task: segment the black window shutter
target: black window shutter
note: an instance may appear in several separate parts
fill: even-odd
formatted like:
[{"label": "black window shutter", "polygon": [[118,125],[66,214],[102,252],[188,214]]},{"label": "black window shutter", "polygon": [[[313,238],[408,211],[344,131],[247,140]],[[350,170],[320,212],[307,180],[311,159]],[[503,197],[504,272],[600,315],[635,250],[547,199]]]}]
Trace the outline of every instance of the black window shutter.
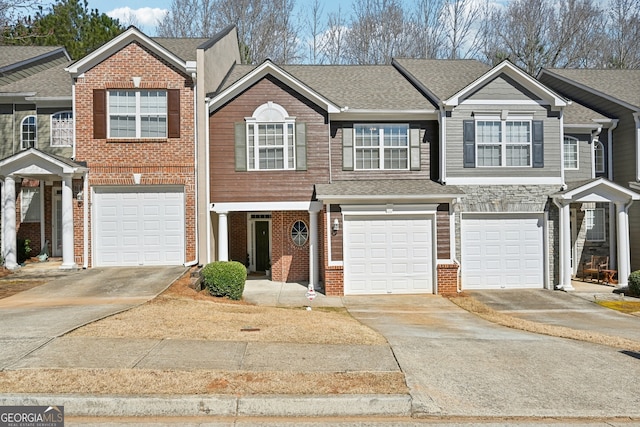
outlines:
[{"label": "black window shutter", "polygon": [[532,123],[532,168],[540,168],[544,167],[544,132],[543,121],[535,121],[535,119]]},{"label": "black window shutter", "polygon": [[463,120],[463,168],[476,168],[475,159],[475,120]]}]

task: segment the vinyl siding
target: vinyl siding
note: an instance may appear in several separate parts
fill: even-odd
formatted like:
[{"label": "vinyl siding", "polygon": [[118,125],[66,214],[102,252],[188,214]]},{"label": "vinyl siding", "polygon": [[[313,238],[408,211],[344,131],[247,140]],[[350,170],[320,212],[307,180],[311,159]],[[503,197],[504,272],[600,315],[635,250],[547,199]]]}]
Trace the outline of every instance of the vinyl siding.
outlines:
[{"label": "vinyl siding", "polygon": [[[437,159],[437,155],[431,154],[437,149],[438,139],[438,125],[436,121],[411,122],[407,121],[402,123],[407,123],[411,126],[415,125],[420,127],[420,171],[402,170],[361,170],[347,171],[343,170],[343,153],[342,146],[343,132],[347,131],[353,132],[353,122],[331,122],[331,159],[332,177],[334,181],[350,180],[393,179],[431,179],[431,159]],[[376,121],[375,123],[386,123],[383,121]],[[357,122],[360,124],[365,122]]]},{"label": "vinyl siding", "polygon": [[[233,100],[216,111],[210,117],[210,151],[211,201],[215,203],[229,202],[286,201],[310,201],[313,197],[315,183],[329,183],[328,160],[329,156],[328,143],[328,127],[326,113],[272,77],[265,77]],[[235,171],[235,123],[243,123],[246,117],[251,117],[256,108],[269,101],[278,104],[284,108],[291,117],[296,117],[296,123],[306,123],[307,170],[283,170]]]},{"label": "vinyl siding", "polygon": [[510,78],[502,74],[469,96],[468,99],[473,100],[529,100],[538,98],[533,94]]},{"label": "vinyl siding", "polygon": [[[457,107],[446,120],[446,159],[447,177],[471,177],[475,178],[486,177],[498,178],[521,177],[559,177],[561,168],[560,119],[553,114],[549,114],[548,110],[542,106],[526,105],[467,105],[462,105]],[[524,167],[496,167],[492,168],[486,167],[463,168],[463,120],[473,120],[475,114],[500,113],[501,109],[511,112],[533,113],[533,120],[544,120],[544,167],[540,168]]]},{"label": "vinyl siding", "polygon": [[565,182],[579,182],[588,180],[592,178],[592,154],[593,146],[590,142],[592,136],[586,135],[567,133],[564,136],[576,138],[578,141],[578,170],[570,169],[565,169]]}]

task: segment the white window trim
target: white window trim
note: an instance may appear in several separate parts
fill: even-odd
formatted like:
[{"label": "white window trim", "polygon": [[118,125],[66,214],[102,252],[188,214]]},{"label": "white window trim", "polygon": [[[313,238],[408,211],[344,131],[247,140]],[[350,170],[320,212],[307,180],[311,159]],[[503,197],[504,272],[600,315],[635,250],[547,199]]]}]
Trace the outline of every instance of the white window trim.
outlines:
[{"label": "white window trim", "polygon": [[37,147],[38,136],[37,121],[37,115],[28,115],[21,120],[20,129],[20,137],[21,149],[25,150],[31,148],[31,146],[25,146],[24,131],[24,126],[26,121],[31,118],[34,118],[35,122],[34,123],[34,132],[33,147],[34,147]]},{"label": "white window trim", "polygon": [[567,170],[579,170],[579,141],[577,138],[570,136],[564,136],[563,143],[564,145],[568,140],[575,144],[575,167],[566,167],[567,159],[567,155],[566,144],[563,151],[563,167]]},{"label": "white window trim", "polygon": [[[533,140],[533,116],[529,115],[509,115],[505,117],[497,115],[474,115],[474,122],[476,139],[475,143],[476,147],[475,154],[476,155],[475,162],[476,167],[481,168],[533,168]],[[478,122],[487,122],[486,121],[501,122],[501,142],[481,143],[477,143],[478,127]],[[501,155],[501,164],[496,166],[483,166],[478,163],[478,145],[500,145]],[[506,136],[507,122],[529,122],[529,143],[513,142],[506,142]],[[528,165],[507,165],[507,146],[529,146],[529,152]]]},{"label": "white window trim", "polygon": [[590,224],[587,223],[588,219],[589,212],[592,212],[593,218],[590,220],[593,221],[593,229],[597,225],[596,218],[599,215],[601,215],[602,221],[600,221],[601,229],[597,231],[598,236],[602,236],[601,238],[597,238],[589,237],[589,229],[586,230],[585,240],[591,242],[602,242],[606,241],[605,208],[589,208],[585,210],[585,228]]},{"label": "white window trim", "polygon": [[[606,157],[604,144],[600,141],[595,141],[594,146],[594,167],[595,173],[605,173],[606,171]],[[598,151],[598,147],[600,147],[600,150],[602,154],[602,169],[600,170],[596,168],[597,163]]]},{"label": "white window trim", "polygon": [[[59,111],[50,115],[50,147],[68,147],[73,145],[73,136],[75,125],[75,118],[73,115],[73,111],[69,110],[62,110],[64,111]],[[54,144],[54,136],[53,134],[54,130],[54,126],[53,124],[54,120],[54,116],[64,113],[71,113],[71,121],[72,119],[71,126],[72,126],[71,131],[71,142],[68,144]]]},{"label": "white window trim", "polygon": [[[40,187],[25,187],[21,189],[21,223],[37,223],[41,222],[41,212]],[[31,217],[27,219],[26,215],[30,207],[33,202],[37,203],[36,209],[32,211],[34,212]],[[27,193],[31,193],[31,195],[27,197]]]},{"label": "white window trim", "polygon": [[[281,106],[270,101],[256,108],[252,117],[245,117],[246,135],[247,170],[252,171],[264,171],[297,170],[296,139],[296,118],[289,116],[286,110]],[[258,130],[261,125],[270,125],[283,125],[283,145],[268,147],[283,149],[283,168],[273,168],[261,169],[259,156],[260,148],[258,141]],[[250,128],[253,128],[253,153],[251,153],[250,134]],[[251,154],[253,154],[253,164],[250,163]],[[291,140],[291,146],[288,144]],[[291,159],[291,167],[289,163]]]},{"label": "white window trim", "polygon": [[[353,126],[353,152],[354,170],[361,171],[377,171],[381,170],[396,171],[405,171],[410,169],[411,159],[410,160],[411,151],[410,128],[409,124],[405,123],[355,123]],[[380,127],[378,151],[379,151],[379,168],[358,168],[357,153],[358,149],[375,149],[375,146],[356,146],[356,128],[359,126],[378,126]],[[384,125],[402,126],[406,126],[407,130],[407,145],[403,147],[401,146],[384,146]],[[401,149],[403,148],[407,151],[407,168],[395,168],[385,169],[385,150]]]},{"label": "white window trim", "polygon": [[[164,139],[168,137],[168,91],[165,89],[111,89],[107,91],[107,138],[110,139]],[[167,105],[164,116],[165,118],[165,135],[158,137],[146,137],[141,136],[142,132],[141,107],[141,92],[143,91],[164,92]],[[121,136],[111,137],[111,106],[109,100],[111,92],[135,92],[135,111],[134,115],[135,119],[135,136]],[[161,114],[156,114],[155,116],[161,117]]]}]

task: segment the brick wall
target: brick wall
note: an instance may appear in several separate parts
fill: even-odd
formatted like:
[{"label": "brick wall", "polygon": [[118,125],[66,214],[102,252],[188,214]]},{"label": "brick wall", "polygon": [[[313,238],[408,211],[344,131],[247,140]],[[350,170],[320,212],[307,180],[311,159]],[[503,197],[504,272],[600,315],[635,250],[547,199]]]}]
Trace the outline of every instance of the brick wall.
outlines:
[{"label": "brick wall", "polygon": [[305,211],[274,211],[272,214],[272,250],[271,254],[272,272],[272,280],[276,281],[291,282],[309,281],[309,240],[302,246],[295,245],[291,237],[291,230],[295,222],[299,220],[304,222],[309,228],[309,213]]},{"label": "brick wall", "polygon": [[[76,160],[86,162],[90,170],[89,186],[134,186],[133,173],[141,174],[140,186],[161,185],[178,185],[185,189],[185,226],[186,246],[185,261],[189,262],[195,258],[196,235],[195,228],[195,135],[194,131],[193,84],[191,77],[170,65],[154,54],[136,43],[131,43],[85,73],[83,77],[77,79],[75,92],[76,98],[76,135],[77,141]],[[132,77],[141,77],[140,89],[180,89],[180,138],[134,139],[93,139],[93,89],[134,89]],[[81,254],[83,225],[81,221],[75,227],[76,254]],[[74,209],[75,218],[82,218],[81,211]],[[91,203],[90,195],[85,195],[85,202]]]},{"label": "brick wall", "polygon": [[443,295],[453,295],[457,294],[457,285],[458,271],[459,267],[458,264],[453,263],[451,264],[437,264],[437,293]]}]

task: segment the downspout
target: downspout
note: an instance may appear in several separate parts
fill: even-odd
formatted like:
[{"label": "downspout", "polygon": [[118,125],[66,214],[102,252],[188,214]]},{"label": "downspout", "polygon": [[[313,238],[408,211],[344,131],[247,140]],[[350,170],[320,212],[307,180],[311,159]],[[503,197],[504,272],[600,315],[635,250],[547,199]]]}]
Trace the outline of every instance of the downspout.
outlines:
[{"label": "downspout", "polygon": [[612,126],[608,130],[607,153],[607,165],[608,171],[607,175],[609,180],[613,182],[613,164],[612,147],[613,132],[617,127],[619,123],[619,119],[612,120]]},{"label": "downspout", "polygon": [[564,110],[560,110],[559,121],[560,119],[561,142],[560,146],[561,152],[560,157],[561,185],[564,189],[566,184],[565,179],[565,171],[564,160],[565,156],[564,149],[564,119],[563,114],[564,116]]},{"label": "downspout", "polygon": [[195,259],[189,262],[185,263],[185,267],[190,267],[197,264],[199,259],[199,243],[198,245],[199,233],[198,208],[199,197],[198,192],[198,146],[197,105],[197,75],[194,71],[191,75],[193,83],[193,94],[194,132],[194,171],[195,183],[194,181],[195,189],[194,201],[195,237]]},{"label": "downspout", "polygon": [[[331,121],[330,114],[331,113],[327,112],[328,128],[328,157],[329,163],[328,161],[329,167],[329,184],[332,184],[332,152],[331,147],[332,143],[331,132]],[[344,133],[344,129],[343,127],[343,131]]]},{"label": "downspout", "polygon": [[[72,141],[73,141],[72,152],[72,159],[75,160],[76,158],[76,123],[75,118],[74,116],[74,121]],[[75,115],[76,109],[76,101],[75,96],[76,92],[76,88],[75,84],[77,80],[73,79],[72,90],[72,110]]]},{"label": "downspout", "polygon": [[440,164],[439,177],[439,181],[442,185],[446,183],[446,149],[445,145],[446,137],[446,112],[444,106],[440,105],[440,113],[438,117],[438,121],[440,126],[440,135],[439,142],[440,154],[439,158]]},{"label": "downspout", "polygon": [[207,212],[206,214],[207,218],[206,222],[207,230],[207,258],[206,263],[212,262],[211,245],[211,235],[212,231],[211,226],[210,193],[210,144],[209,142],[210,136],[209,111],[210,105],[209,106],[210,98],[206,97],[205,100],[205,153],[205,169],[206,183],[205,181],[206,193],[204,196],[207,202]]},{"label": "downspout", "polygon": [[635,135],[636,133],[636,172],[635,181],[640,183],[640,112],[634,112],[633,115],[635,122],[636,130]]},{"label": "downspout", "polygon": [[[617,127],[619,123],[619,119],[612,119],[612,124],[608,131],[606,158],[607,160],[607,176],[610,181],[613,181],[613,155],[612,151],[613,145],[613,132]],[[609,232],[610,240],[612,240],[612,236],[616,236],[616,242],[617,242],[616,229],[617,218],[616,213],[615,206],[613,203],[609,203]],[[610,264],[617,267],[618,260],[617,257],[617,243],[616,247],[610,244]],[[615,221],[610,220],[616,217]]]},{"label": "downspout", "polygon": [[[83,216],[84,214],[83,223],[83,243],[84,247],[83,254],[83,269],[88,269],[89,247],[89,202],[90,198],[89,195],[88,172],[85,172],[84,176],[83,189]],[[73,140],[75,141],[75,135]]]}]

